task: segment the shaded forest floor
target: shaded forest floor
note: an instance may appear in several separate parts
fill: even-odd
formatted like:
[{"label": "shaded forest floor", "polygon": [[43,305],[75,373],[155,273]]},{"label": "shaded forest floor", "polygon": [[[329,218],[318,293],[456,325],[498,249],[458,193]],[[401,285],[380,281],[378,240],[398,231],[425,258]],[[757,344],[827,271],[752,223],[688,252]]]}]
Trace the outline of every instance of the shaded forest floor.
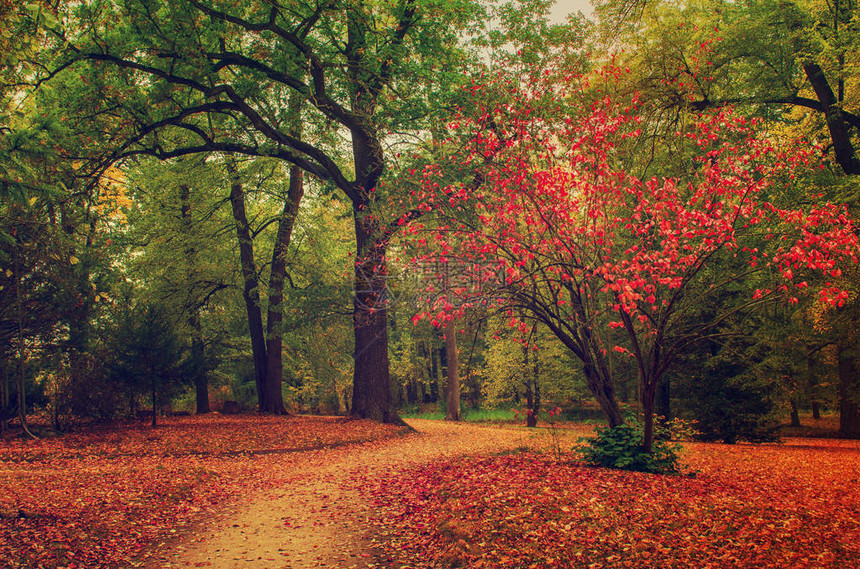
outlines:
[{"label": "shaded forest floor", "polygon": [[684,463],[695,477],[666,477],[580,467],[566,452],[591,427],[575,426],[555,430],[450,424],[410,419],[420,433],[406,434],[394,427],[334,418],[212,417],[170,419],[155,431],[141,424],[92,430],[41,441],[2,441],[0,454],[0,557],[11,567],[278,567],[396,568],[501,567],[860,567],[860,441],[787,437],[782,444],[732,445],[684,443]]}]

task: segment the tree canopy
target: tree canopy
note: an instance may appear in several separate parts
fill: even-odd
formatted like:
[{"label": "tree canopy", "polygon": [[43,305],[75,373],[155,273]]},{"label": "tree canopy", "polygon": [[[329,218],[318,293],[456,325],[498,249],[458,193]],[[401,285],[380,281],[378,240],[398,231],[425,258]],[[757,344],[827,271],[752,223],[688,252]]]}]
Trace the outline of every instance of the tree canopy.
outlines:
[{"label": "tree canopy", "polygon": [[[717,398],[735,381],[754,387],[750,369],[782,378],[770,385],[783,405],[826,405],[844,410],[843,434],[860,435],[855,226],[858,193],[857,6],[849,2],[642,2],[600,1],[593,21],[573,14],[564,23],[550,20],[548,0],[333,0],[320,2],[240,0],[85,0],[77,2],[0,2],[0,321],[3,417],[12,417],[15,397],[27,395],[59,425],[70,415],[110,418],[158,402],[161,392],[191,411],[242,407],[273,414],[324,409],[397,424],[402,404],[429,405],[447,398],[449,417],[459,417],[460,383],[469,404],[527,405],[537,417],[541,405],[598,406],[611,426],[623,424],[633,408],[645,416],[645,447],[650,449],[655,409],[703,414],[713,401],[686,401],[667,387],[693,361],[721,376],[701,397]],[[160,352],[169,360],[148,392],[112,379],[118,370],[142,370],[143,353]],[[546,360],[561,352],[578,367],[567,376]],[[176,340],[163,350],[137,346],[147,335]],[[783,358],[788,339],[804,344],[804,354]],[[154,315],[150,328],[132,327],[130,320]],[[740,351],[738,366],[718,366]],[[581,402],[584,381],[592,401]],[[786,314],[761,310],[779,304]],[[792,334],[770,333],[784,324]]]}]

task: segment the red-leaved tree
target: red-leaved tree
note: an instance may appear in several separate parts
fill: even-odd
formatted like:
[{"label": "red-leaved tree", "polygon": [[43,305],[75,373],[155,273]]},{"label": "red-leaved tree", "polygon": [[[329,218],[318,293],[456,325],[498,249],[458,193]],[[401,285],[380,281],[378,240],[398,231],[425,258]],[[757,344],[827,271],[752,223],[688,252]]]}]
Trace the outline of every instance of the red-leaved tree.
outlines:
[{"label": "red-leaved tree", "polygon": [[[678,132],[672,148],[685,148],[692,160],[666,154],[665,165],[675,169],[661,177],[639,178],[631,172],[629,152],[642,134],[636,100],[618,103],[605,93],[583,106],[585,77],[569,77],[562,82],[532,77],[528,88],[516,81],[505,82],[513,101],[495,108],[485,105],[477,116],[451,123],[453,157],[418,174],[423,182],[414,195],[416,207],[428,213],[409,230],[419,251],[414,262],[455,266],[469,279],[434,296],[434,303],[416,316],[441,324],[479,302],[507,311],[512,326],[527,328],[529,320],[542,322],[582,363],[586,382],[612,427],[624,422],[613,389],[613,358],[633,358],[637,370],[644,416],[644,449],[650,453],[653,437],[653,410],[658,380],[689,344],[717,334],[725,320],[773,301],[796,302],[797,295],[810,288],[803,274],[818,273],[816,289],[821,302],[841,304],[848,296],[829,280],[838,276],[840,263],[858,261],[858,241],[844,207],[822,204],[802,209],[781,204],[772,197],[791,183],[798,171],[813,168],[818,152],[810,146],[781,140],[780,145],[756,132],[758,125],[726,109],[701,117]],[[727,290],[744,290],[742,301],[722,302]],[[620,74],[610,67],[602,77]],[[708,318],[699,317],[706,305]],[[454,170],[460,180],[450,182]]]}]

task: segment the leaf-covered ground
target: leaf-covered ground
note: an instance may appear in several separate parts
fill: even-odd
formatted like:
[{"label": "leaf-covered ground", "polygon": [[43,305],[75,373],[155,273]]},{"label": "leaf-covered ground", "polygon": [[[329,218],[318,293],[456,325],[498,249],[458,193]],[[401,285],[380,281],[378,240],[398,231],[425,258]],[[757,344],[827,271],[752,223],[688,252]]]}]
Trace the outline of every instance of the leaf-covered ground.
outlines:
[{"label": "leaf-covered ground", "polygon": [[860,568],[860,442],[789,438],[784,445],[748,445],[686,444],[686,465],[700,472],[694,477],[662,476],[588,468],[550,454],[527,453],[437,461],[427,466],[387,476],[369,489],[379,509],[380,543],[384,549],[382,566],[413,569],[457,567],[481,568],[680,567]]},{"label": "leaf-covered ground", "polygon": [[[3,441],[0,445],[0,558],[2,567],[52,568],[179,567],[191,566],[232,567],[492,568],[613,567],[860,567],[860,442],[817,439],[787,439],[785,444],[751,445],[685,444],[685,461],[696,477],[668,477],[585,468],[551,450],[570,447],[588,428],[565,429],[556,441],[548,429],[527,430],[412,420],[419,434],[396,438],[397,428],[329,418],[273,418],[255,417],[174,418],[155,430],[143,425],[94,430],[43,441]],[[205,532],[185,532],[191,522],[216,520]],[[519,447],[531,449],[510,454],[486,454]],[[175,530],[184,539],[168,540]]]},{"label": "leaf-covered ground", "polygon": [[302,460],[302,451],[346,445],[394,436],[400,429],[370,422],[314,417],[207,416],[164,419],[155,431],[144,423],[96,428],[56,438],[35,441],[7,440],[0,442],[0,557],[3,567],[50,568],[62,567],[77,568],[127,567],[142,551],[203,514],[222,508],[241,493],[280,483],[289,475],[290,465]]},{"label": "leaf-covered ground", "polygon": [[207,567],[223,569],[301,569],[322,567],[336,569],[371,569],[379,567],[376,527],[372,522],[376,514],[376,508],[361,490],[380,475],[420,466],[444,457],[453,458],[469,454],[486,454],[509,451],[522,447],[542,448],[547,438],[545,433],[519,428],[409,419],[409,423],[417,430],[407,436],[386,439],[367,444],[302,453],[302,461],[285,466],[290,472],[278,487],[252,495],[185,539],[171,540],[149,558],[148,569]]}]

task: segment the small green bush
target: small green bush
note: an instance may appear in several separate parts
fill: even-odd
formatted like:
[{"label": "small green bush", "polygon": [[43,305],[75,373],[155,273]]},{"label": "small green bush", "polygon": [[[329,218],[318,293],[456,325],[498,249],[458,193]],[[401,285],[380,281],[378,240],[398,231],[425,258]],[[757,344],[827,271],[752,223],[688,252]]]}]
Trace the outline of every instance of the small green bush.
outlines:
[{"label": "small green bush", "polygon": [[677,445],[671,445],[663,441],[655,440],[652,445],[652,453],[646,453],[642,447],[643,433],[641,425],[630,422],[611,428],[597,429],[597,437],[580,439],[585,443],[574,448],[574,452],[580,455],[587,465],[659,474],[676,474],[680,473],[678,452],[681,448]]}]

